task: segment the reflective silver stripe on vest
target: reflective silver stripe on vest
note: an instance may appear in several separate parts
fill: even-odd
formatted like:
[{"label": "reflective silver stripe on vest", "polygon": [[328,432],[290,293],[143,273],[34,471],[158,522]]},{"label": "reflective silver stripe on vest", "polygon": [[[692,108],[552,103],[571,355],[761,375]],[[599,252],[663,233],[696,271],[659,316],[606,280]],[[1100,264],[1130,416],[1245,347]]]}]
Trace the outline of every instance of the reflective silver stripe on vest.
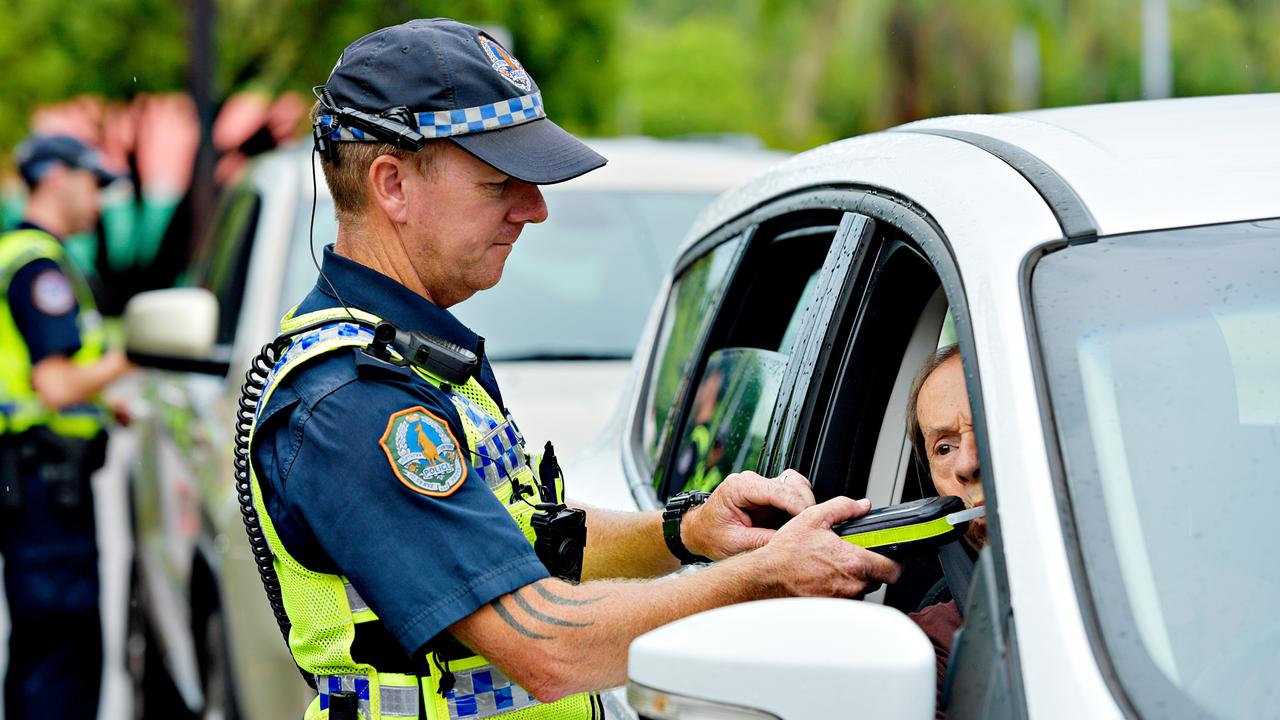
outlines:
[{"label": "reflective silver stripe on vest", "polygon": [[478,404],[459,393],[452,393],[451,398],[460,416],[467,419],[484,434],[472,449],[473,457],[473,467],[483,475],[486,484],[492,491],[512,477],[529,466],[524,449],[524,439],[513,420],[508,415],[500,422]]},{"label": "reflective silver stripe on vest", "polygon": [[382,717],[402,717],[419,718],[420,686],[380,686],[381,713]]},{"label": "reflective silver stripe on vest", "polygon": [[371,610],[368,605],[349,582],[344,582],[344,589],[352,614]]},{"label": "reflective silver stripe on vest", "polygon": [[[358,700],[358,710],[363,719],[373,718],[369,698],[370,681],[366,675],[339,674],[337,675],[315,675],[317,689],[321,697],[321,710],[327,710],[329,706],[329,697],[332,692],[344,691],[356,693]],[[398,717],[419,718],[420,688],[416,683],[412,685],[379,685],[380,717],[387,718]]]},{"label": "reflective silver stripe on vest", "polygon": [[487,665],[469,670],[452,670],[456,680],[455,687],[444,696],[448,704],[451,720],[483,720],[539,705],[539,701],[493,666]]}]

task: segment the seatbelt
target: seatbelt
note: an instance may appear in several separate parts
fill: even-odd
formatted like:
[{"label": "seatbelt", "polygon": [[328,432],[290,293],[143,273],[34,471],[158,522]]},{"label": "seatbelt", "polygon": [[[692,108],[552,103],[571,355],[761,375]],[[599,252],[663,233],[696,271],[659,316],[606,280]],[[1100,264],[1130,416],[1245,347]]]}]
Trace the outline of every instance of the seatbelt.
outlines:
[{"label": "seatbelt", "polygon": [[938,551],[938,556],[946,581],[956,605],[959,614],[963,619],[971,581],[974,571],[974,561],[968,553],[962,538],[941,546]]}]

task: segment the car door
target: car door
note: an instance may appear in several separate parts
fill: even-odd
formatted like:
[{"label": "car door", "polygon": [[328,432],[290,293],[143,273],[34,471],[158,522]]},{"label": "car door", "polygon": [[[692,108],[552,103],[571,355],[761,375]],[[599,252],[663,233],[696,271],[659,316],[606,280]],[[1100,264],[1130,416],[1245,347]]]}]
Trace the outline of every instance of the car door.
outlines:
[{"label": "car door", "polygon": [[[921,365],[939,348],[958,341],[983,468],[982,482],[990,515],[987,544],[979,556],[968,594],[956,601],[968,608],[960,638],[953,646],[948,718],[1025,716],[1012,631],[1013,617],[1004,568],[991,463],[987,454],[980,376],[977,368],[964,289],[941,232],[922,210],[886,194],[831,192],[823,201],[837,208],[856,208],[876,221],[864,236],[825,326],[813,328],[822,337],[810,339],[814,362],[809,379],[796,382],[792,394],[775,410],[775,448],[761,469],[769,474],[791,466],[811,477],[819,501],[838,495],[871,498],[876,507],[936,495],[925,464],[916,459],[906,429],[910,390]],[[904,578],[871,598],[910,613],[921,607],[921,601],[942,575],[936,555],[926,555],[904,564]]]}]

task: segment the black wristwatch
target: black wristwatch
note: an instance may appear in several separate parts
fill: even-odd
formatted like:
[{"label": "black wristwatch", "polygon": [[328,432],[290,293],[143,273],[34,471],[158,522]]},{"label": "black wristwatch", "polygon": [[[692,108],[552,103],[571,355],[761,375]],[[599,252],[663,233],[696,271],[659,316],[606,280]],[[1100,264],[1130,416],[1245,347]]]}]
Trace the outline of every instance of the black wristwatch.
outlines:
[{"label": "black wristwatch", "polygon": [[681,537],[681,521],[686,512],[704,503],[711,493],[694,491],[681,493],[672,497],[667,501],[663,515],[663,534],[665,542],[671,553],[684,565],[710,562],[709,558],[693,554],[685,546]]}]

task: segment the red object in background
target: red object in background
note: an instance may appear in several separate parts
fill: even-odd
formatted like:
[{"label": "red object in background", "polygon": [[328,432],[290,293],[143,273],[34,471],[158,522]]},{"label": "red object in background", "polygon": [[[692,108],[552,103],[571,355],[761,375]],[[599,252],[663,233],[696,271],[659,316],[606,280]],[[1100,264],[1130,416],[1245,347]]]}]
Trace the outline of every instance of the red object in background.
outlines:
[{"label": "red object in background", "polygon": [[[182,196],[190,188],[199,141],[199,124],[194,101],[185,93],[139,95],[129,102],[109,102],[100,96],[86,95],[38,109],[32,116],[32,132],[70,135],[99,148],[109,169],[126,175],[133,169],[143,192]],[[286,93],[274,98],[261,92],[234,93],[223,104],[213,126],[213,144],[219,158],[213,175],[218,188],[238,181],[252,156],[278,146],[298,136],[309,107],[298,93]]]}]

